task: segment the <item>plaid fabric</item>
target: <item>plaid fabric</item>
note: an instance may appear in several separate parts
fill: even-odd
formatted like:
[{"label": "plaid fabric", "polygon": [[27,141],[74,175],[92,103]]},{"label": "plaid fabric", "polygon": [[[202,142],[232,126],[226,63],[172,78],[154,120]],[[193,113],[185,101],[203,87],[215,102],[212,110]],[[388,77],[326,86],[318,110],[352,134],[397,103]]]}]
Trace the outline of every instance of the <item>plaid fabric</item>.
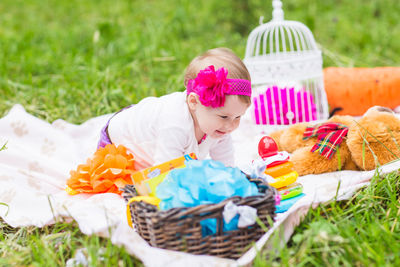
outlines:
[{"label": "plaid fabric", "polygon": [[312,148],[311,152],[318,150],[321,155],[329,159],[332,157],[337,150],[343,139],[347,135],[348,131],[348,127],[342,124],[336,123],[321,123],[323,124],[318,124],[313,127],[307,127],[303,135],[303,140],[313,137],[318,136],[318,141]]}]

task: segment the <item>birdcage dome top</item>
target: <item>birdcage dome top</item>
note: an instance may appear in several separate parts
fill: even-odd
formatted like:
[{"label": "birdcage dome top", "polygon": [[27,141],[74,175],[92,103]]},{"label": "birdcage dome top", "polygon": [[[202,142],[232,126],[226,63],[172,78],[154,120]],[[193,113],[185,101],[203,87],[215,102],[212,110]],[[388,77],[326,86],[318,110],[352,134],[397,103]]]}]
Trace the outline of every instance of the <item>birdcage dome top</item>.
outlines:
[{"label": "birdcage dome top", "polygon": [[319,50],[312,33],[305,25],[299,22],[282,20],[276,21],[273,20],[257,27],[250,33],[246,50],[246,58],[268,55],[274,56],[275,55],[285,56],[286,55],[290,57],[290,54],[298,52],[307,52]]},{"label": "birdcage dome top", "polygon": [[252,79],[253,84],[265,83],[273,79],[291,79],[291,80],[312,78],[321,74],[322,56],[312,33],[309,28],[302,23],[295,21],[284,20],[283,16],[282,3],[278,0],[273,0],[273,17],[270,22],[261,24],[252,31],[248,37],[244,62],[249,69]]},{"label": "birdcage dome top", "polygon": [[284,20],[281,0],[273,0],[273,16],[270,22],[262,24],[262,19],[261,17],[260,25],[251,32],[248,39],[245,58],[249,58],[266,55],[274,55],[279,54],[290,57],[291,52],[306,52],[318,50],[318,48],[312,33],[304,24],[297,21]]}]

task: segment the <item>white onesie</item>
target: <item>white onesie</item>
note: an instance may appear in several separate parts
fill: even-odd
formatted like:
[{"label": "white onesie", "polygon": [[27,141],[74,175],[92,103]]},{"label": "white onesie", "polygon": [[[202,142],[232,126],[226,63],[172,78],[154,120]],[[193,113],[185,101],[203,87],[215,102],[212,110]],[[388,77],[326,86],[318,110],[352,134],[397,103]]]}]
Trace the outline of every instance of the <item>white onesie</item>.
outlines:
[{"label": "white onesie", "polygon": [[136,160],[137,168],[144,168],[162,163],[189,153],[195,153],[199,159],[204,159],[208,156],[215,160],[221,161],[228,166],[234,166],[233,145],[229,134],[217,139],[208,136],[199,145],[195,137],[194,124],[186,102],[186,92],[177,92],[160,97],[149,97],[144,99],[137,104],[118,113],[112,118],[109,124],[108,129],[109,136],[112,142],[117,145],[121,144],[127,147],[128,151],[133,154]]}]

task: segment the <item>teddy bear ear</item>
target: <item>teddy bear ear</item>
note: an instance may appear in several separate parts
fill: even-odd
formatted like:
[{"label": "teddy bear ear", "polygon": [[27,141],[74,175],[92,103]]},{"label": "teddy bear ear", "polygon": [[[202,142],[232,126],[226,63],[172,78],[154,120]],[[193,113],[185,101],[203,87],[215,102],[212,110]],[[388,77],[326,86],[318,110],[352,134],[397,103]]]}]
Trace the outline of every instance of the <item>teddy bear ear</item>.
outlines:
[{"label": "teddy bear ear", "polygon": [[364,116],[367,116],[372,113],[377,112],[381,112],[394,113],[392,109],[386,107],[380,106],[374,106],[370,108],[365,112]]}]

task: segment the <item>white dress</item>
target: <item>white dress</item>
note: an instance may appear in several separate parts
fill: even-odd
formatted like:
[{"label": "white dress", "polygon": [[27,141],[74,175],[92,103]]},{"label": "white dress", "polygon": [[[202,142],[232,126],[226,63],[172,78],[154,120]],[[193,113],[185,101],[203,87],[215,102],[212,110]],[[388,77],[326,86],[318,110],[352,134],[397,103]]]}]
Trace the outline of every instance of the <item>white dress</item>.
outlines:
[{"label": "white dress", "polygon": [[177,92],[160,97],[149,97],[144,99],[137,104],[118,113],[111,119],[108,128],[109,137],[113,143],[117,145],[121,144],[127,147],[128,151],[133,154],[136,160],[137,168],[144,168],[162,163],[189,153],[195,153],[198,159],[204,159],[209,156],[213,159],[223,162],[227,166],[234,166],[233,146],[230,134],[217,139],[208,136],[199,145],[195,137],[194,123],[186,102],[186,92]]}]

